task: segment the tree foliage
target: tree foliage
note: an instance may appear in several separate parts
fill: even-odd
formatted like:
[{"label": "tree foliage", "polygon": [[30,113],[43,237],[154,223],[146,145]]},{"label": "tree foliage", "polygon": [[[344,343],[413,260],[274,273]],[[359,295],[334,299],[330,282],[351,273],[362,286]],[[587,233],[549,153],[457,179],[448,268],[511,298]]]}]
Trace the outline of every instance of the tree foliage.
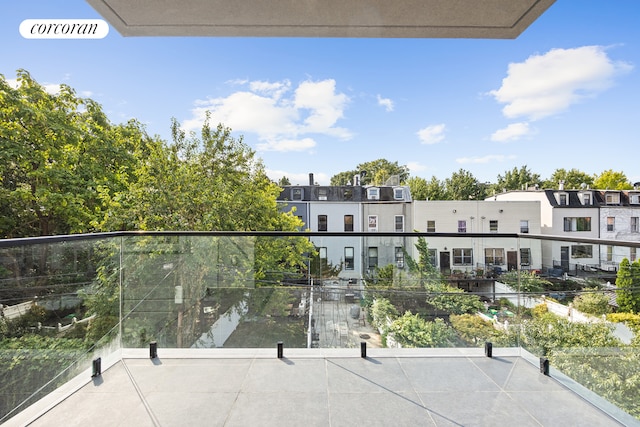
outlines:
[{"label": "tree foliage", "polygon": [[597,316],[609,313],[612,310],[609,302],[609,297],[600,290],[595,288],[585,288],[581,294],[574,298],[573,303],[574,308],[586,314]]},{"label": "tree foliage", "polygon": [[623,172],[619,171],[614,171],[610,169],[605,171],[604,171],[599,175],[595,179],[593,184],[596,189],[609,190],[628,190],[633,188],[633,187],[629,180]]},{"label": "tree foliage", "polygon": [[529,170],[526,165],[519,168],[515,167],[511,170],[505,171],[504,175],[497,175],[497,181],[494,186],[495,192],[501,192],[513,190],[525,190],[529,187],[542,184],[540,175]]},{"label": "tree foliage", "polygon": [[632,263],[625,257],[620,263],[616,278],[617,296],[617,303],[620,311],[625,312],[640,314],[640,261],[637,260]]},{"label": "tree foliage", "polygon": [[445,179],[445,195],[447,200],[483,200],[487,194],[487,187],[484,183],[480,183],[471,172],[463,169],[460,169],[459,171],[452,173],[451,177]]},{"label": "tree foliage", "polygon": [[584,185],[592,187],[594,183],[594,178],[590,175],[575,168],[568,170],[561,168],[555,170],[549,179],[543,182],[543,187],[549,189],[558,189],[561,181],[563,182],[565,189],[581,189]]},{"label": "tree foliage", "polygon": [[360,181],[361,185],[383,185],[393,176],[398,176],[400,183],[404,183],[409,176],[409,169],[405,166],[399,165],[397,161],[393,162],[385,159],[379,159],[362,163],[356,166],[355,170],[341,172],[333,176],[330,181],[331,185],[353,185],[353,177],[357,174],[361,175]]},{"label": "tree foliage", "polygon": [[388,334],[392,339],[403,347],[420,348],[445,347],[451,345],[454,341],[455,333],[441,318],[431,322],[425,320],[417,314],[406,313],[392,322],[388,330]]}]

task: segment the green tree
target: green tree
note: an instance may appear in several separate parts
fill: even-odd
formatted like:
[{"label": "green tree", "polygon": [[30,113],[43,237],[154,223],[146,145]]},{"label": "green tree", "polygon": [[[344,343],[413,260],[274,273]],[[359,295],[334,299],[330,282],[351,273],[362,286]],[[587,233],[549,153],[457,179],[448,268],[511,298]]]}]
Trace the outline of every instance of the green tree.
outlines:
[{"label": "green tree", "polygon": [[525,164],[519,169],[515,167],[511,170],[505,171],[504,175],[498,175],[496,184],[494,185],[495,191],[500,192],[514,190],[519,190],[526,189],[531,186],[540,185],[542,182],[539,174],[534,173],[529,170]]},{"label": "green tree", "polygon": [[594,183],[594,179],[591,175],[574,168],[568,171],[561,168],[555,170],[551,177],[543,182],[543,188],[550,189],[558,189],[561,181],[564,183],[564,189],[581,189],[584,185],[592,187]]},{"label": "green tree", "polygon": [[426,179],[419,177],[409,177],[405,183],[409,188],[413,200],[428,200],[428,187]]},{"label": "green tree", "polygon": [[573,300],[573,306],[581,312],[596,316],[600,316],[608,313],[611,311],[611,307],[609,303],[609,297],[600,290],[596,288],[585,288],[582,293]]},{"label": "green tree", "polygon": [[609,190],[625,190],[632,189],[633,187],[626,176],[623,172],[618,172],[610,169],[605,171],[604,171],[599,175],[596,178],[593,184],[596,189]]},{"label": "green tree", "polygon": [[432,322],[426,321],[417,314],[407,313],[393,321],[389,327],[388,334],[396,342],[403,347],[420,348],[444,347],[452,345],[455,335],[452,329],[441,319],[436,319]]},{"label": "green tree", "polygon": [[474,314],[463,314],[461,315],[451,315],[449,319],[452,326],[463,340],[475,346],[482,345],[486,342],[492,342],[494,345],[507,344],[507,335],[495,328],[492,322],[485,320],[479,316]]},{"label": "green tree", "polygon": [[372,326],[384,332],[388,329],[388,324],[394,321],[398,316],[398,312],[391,302],[387,298],[378,297],[373,302],[370,309],[371,321]]},{"label": "green tree", "polygon": [[549,281],[541,278],[533,272],[521,271],[510,271],[500,275],[500,281],[507,284],[519,292],[532,293],[538,293],[546,290],[552,288],[553,284]]},{"label": "green tree", "polygon": [[398,162],[391,162],[385,159],[380,159],[362,163],[357,166],[355,170],[341,172],[333,176],[330,181],[331,185],[346,185],[349,183],[353,184],[353,177],[357,174],[361,174],[360,185],[383,185],[393,176],[398,176],[400,184],[405,182],[409,176],[409,171],[407,167],[399,165]]},{"label": "green tree", "polygon": [[461,168],[459,171],[453,173],[451,177],[445,180],[446,197],[450,200],[482,200],[486,197],[487,189],[485,185],[481,183],[474,177],[472,173]]},{"label": "green tree", "polygon": [[438,310],[450,314],[466,314],[464,313],[474,314],[484,309],[484,306],[477,295],[470,294],[461,289],[450,286],[444,283],[429,283],[424,286],[427,293],[426,302]]},{"label": "green tree", "polygon": [[640,263],[637,261],[630,263],[628,259],[624,258],[620,263],[616,278],[617,296],[617,303],[620,311],[625,312],[640,314]]},{"label": "green tree", "polygon": [[283,177],[282,176],[278,182],[278,184],[280,187],[287,186],[291,185],[291,183],[288,177],[284,176]]}]

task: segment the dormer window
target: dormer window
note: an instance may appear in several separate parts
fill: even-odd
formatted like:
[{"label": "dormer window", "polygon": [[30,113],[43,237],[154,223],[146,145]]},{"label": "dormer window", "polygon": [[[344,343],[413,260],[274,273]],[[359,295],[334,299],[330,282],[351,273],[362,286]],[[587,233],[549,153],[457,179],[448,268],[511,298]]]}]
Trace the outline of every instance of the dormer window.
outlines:
[{"label": "dormer window", "polygon": [[564,206],[568,205],[568,196],[566,193],[562,193],[558,195],[559,197],[558,201],[560,206],[561,205]]},{"label": "dormer window", "polygon": [[404,189],[402,188],[395,188],[394,191],[394,199],[397,200],[403,200],[404,198]]},{"label": "dormer window", "polygon": [[605,198],[606,204],[620,204],[620,193],[616,192],[611,192],[613,193],[607,193],[605,194]]},{"label": "dormer window", "polygon": [[629,193],[629,200],[630,204],[640,204],[640,193],[638,194]]},{"label": "dormer window", "polygon": [[294,200],[302,200],[303,198],[303,189],[301,188],[292,188],[291,191],[291,199]]},{"label": "dormer window", "polygon": [[372,187],[367,189],[367,198],[370,200],[379,200],[379,188],[375,187]]},{"label": "dormer window", "polygon": [[582,196],[582,201],[583,205],[588,206],[586,205],[591,205],[591,194],[589,193],[583,193]]},{"label": "dormer window", "polygon": [[327,200],[327,192],[328,194],[327,188],[319,188],[318,191],[318,200]]}]

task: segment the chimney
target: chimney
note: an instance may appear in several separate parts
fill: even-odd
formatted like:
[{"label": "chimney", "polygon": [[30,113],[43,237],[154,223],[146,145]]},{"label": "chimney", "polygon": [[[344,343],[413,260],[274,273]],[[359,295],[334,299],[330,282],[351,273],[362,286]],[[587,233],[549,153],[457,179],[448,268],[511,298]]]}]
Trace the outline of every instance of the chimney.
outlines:
[{"label": "chimney", "polygon": [[314,185],[314,175],[313,173],[309,173],[309,185],[312,186]]},{"label": "chimney", "polygon": [[564,180],[560,180],[559,183],[559,190],[564,190]]}]

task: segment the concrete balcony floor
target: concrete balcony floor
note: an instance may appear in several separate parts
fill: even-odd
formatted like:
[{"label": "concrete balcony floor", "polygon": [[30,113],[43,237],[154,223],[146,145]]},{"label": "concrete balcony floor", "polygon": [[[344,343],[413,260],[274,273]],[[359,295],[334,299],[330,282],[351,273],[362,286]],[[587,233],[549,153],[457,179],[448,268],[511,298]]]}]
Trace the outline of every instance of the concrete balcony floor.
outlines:
[{"label": "concrete balcony floor", "polygon": [[144,349],[124,350],[104,361],[102,375],[91,379],[90,370],[6,422],[6,426],[22,425],[43,426],[249,426],[519,426],[605,426],[640,425],[638,421],[575,385],[569,379],[552,371],[551,376],[540,374],[536,359],[520,348],[493,349],[493,358],[484,357],[484,349],[368,349],[366,360],[360,357],[360,349],[284,349],[284,358],[278,360],[275,349],[227,349],[181,350],[160,348],[157,359],[149,359],[149,351]]}]

